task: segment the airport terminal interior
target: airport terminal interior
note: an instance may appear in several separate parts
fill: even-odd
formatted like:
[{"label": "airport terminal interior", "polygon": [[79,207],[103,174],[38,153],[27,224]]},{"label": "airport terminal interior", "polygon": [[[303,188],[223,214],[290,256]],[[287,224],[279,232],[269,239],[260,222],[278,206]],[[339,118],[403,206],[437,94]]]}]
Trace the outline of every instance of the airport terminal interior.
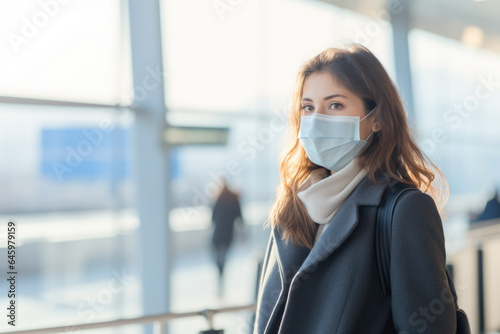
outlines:
[{"label": "airport terminal interior", "polygon": [[[95,334],[176,333],[252,334],[260,268],[271,230],[264,227],[280,181],[278,165],[296,73],[302,63],[327,48],[354,42],[368,47],[382,63],[400,92],[419,147],[442,171],[449,185],[449,198],[442,214],[448,267],[456,285],[460,307],[467,312],[473,334],[500,333],[500,197],[500,19],[500,2],[491,0],[121,0],[0,0],[0,245],[0,267],[4,278],[0,283],[0,333],[32,330],[31,334],[76,331]],[[241,209],[222,275],[218,269],[211,243],[213,230],[212,211],[223,180],[239,197]],[[16,307],[15,326],[8,323],[12,300]],[[180,315],[161,320],[146,317],[168,313]],[[15,257],[8,258],[9,242],[15,239]],[[15,286],[15,298],[7,292]],[[15,284],[7,280],[15,274]]]}]

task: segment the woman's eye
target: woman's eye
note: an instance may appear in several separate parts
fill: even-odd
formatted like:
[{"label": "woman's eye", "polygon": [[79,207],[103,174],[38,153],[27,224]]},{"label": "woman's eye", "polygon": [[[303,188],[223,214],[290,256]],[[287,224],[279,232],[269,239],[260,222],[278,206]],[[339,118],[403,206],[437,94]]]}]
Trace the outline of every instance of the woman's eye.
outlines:
[{"label": "woman's eye", "polygon": [[338,103],[334,103],[336,102],[333,103],[329,106],[334,108],[331,108],[337,110],[342,108],[343,107],[342,104]]},{"label": "woman's eye", "polygon": [[300,108],[305,112],[309,112],[313,110],[307,108],[311,107],[313,106],[307,105],[304,106]]}]

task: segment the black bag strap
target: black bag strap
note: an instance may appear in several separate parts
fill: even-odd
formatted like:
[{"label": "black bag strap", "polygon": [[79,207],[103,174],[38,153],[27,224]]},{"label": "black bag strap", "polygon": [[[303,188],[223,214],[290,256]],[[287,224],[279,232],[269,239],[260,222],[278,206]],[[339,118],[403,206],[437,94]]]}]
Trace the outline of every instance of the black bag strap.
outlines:
[{"label": "black bag strap", "polygon": [[375,236],[375,243],[377,263],[379,271],[379,275],[384,295],[386,296],[390,294],[390,260],[392,233],[392,221],[394,209],[397,201],[404,192],[417,190],[415,187],[400,182],[388,186],[383,196],[382,202],[378,209]]},{"label": "black bag strap", "polygon": [[[418,189],[412,186],[399,182],[394,185],[389,185],[385,192],[380,206],[377,213],[376,236],[375,246],[376,250],[377,263],[379,270],[379,275],[383,292],[386,296],[390,294],[390,265],[391,261],[390,256],[391,251],[392,229],[393,217],[395,205],[402,194],[408,191],[418,191]],[[446,270],[447,278],[453,296],[456,303],[457,297],[453,282],[447,269]]]}]

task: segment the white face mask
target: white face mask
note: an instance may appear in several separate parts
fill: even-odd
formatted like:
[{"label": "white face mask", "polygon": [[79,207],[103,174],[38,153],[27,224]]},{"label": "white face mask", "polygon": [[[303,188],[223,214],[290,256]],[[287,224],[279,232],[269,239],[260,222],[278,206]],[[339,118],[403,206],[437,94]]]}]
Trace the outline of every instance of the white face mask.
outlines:
[{"label": "white face mask", "polygon": [[359,128],[360,122],[370,115],[375,109],[375,108],[360,120],[360,116],[333,116],[315,113],[311,115],[302,116],[300,126],[298,138],[309,158],[312,162],[333,171],[338,171],[347,165],[362,149],[373,132],[364,140],[360,140],[360,135]]}]

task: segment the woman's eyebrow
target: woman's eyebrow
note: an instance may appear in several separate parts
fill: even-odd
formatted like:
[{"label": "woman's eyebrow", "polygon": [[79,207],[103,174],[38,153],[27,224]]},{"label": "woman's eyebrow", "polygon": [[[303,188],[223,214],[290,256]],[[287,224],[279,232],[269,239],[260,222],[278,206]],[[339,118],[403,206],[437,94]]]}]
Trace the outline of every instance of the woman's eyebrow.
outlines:
[{"label": "woman's eyebrow", "polygon": [[[332,98],[338,97],[342,97],[348,99],[346,96],[339,94],[335,94],[328,96],[324,98],[325,101]],[[303,101],[308,101],[313,102],[312,99],[308,98],[304,97],[306,98],[302,98]]]}]

